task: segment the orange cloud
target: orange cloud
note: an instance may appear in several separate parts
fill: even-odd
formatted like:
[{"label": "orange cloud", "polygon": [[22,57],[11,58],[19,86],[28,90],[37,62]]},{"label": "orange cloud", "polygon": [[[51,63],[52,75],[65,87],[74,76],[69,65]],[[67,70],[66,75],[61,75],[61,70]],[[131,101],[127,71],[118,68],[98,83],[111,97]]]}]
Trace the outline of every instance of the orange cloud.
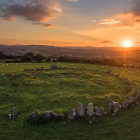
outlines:
[{"label": "orange cloud", "polygon": [[112,18],[113,19],[104,19],[99,23],[105,25],[110,25],[120,23],[120,21]]},{"label": "orange cloud", "polygon": [[43,27],[49,28],[50,27],[56,27],[54,25],[50,24],[43,24]]},{"label": "orange cloud", "polygon": [[15,18],[16,17],[21,17],[29,21],[34,22],[43,22],[48,20],[53,17],[55,17],[61,14],[63,11],[59,3],[55,1],[49,0],[21,0],[21,2],[14,0],[16,1],[11,1],[11,3],[6,3],[7,0],[5,0],[5,3],[0,3],[0,18],[7,20],[9,20],[9,21]]}]

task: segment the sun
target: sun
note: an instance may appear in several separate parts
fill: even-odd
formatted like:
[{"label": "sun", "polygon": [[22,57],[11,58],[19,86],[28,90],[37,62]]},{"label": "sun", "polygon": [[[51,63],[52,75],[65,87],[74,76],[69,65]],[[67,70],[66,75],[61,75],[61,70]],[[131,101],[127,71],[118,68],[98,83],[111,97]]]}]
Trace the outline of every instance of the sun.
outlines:
[{"label": "sun", "polygon": [[133,41],[131,40],[125,40],[122,42],[122,46],[126,48],[128,48],[132,47],[133,43]]}]

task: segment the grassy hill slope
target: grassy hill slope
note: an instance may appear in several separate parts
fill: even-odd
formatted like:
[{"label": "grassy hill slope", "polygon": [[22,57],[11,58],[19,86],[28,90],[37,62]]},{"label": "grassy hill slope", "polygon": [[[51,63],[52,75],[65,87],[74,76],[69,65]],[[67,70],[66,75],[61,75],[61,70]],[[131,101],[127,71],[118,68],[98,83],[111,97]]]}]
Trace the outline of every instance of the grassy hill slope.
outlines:
[{"label": "grassy hill slope", "polygon": [[[136,94],[136,90],[139,88],[140,80],[140,71],[132,69],[133,70],[126,70],[122,68],[105,67],[93,65],[84,64],[62,63],[57,63],[57,65],[62,67],[66,67],[65,69],[49,70],[51,63],[45,63],[40,64],[34,63],[29,64],[23,63],[25,64],[0,64],[0,73],[4,73],[4,77],[0,77],[0,139],[5,140],[16,140],[14,139],[23,140],[43,140],[47,139],[54,140],[87,140],[85,139],[94,140],[140,140],[140,134],[139,132],[140,128],[140,107],[135,105],[128,109],[120,111],[117,115],[113,116],[108,116],[97,118],[90,124],[88,119],[71,121],[67,120],[61,122],[35,126],[27,123],[26,120],[28,115],[37,109],[41,111],[50,110],[60,113],[65,113],[70,109],[74,107],[76,108],[78,102],[82,102],[86,108],[88,102],[94,102],[94,106],[105,106],[111,101],[117,101],[121,102]],[[11,110],[15,105],[21,114],[16,120],[9,120],[6,116]],[[35,68],[43,67],[47,69],[39,72],[38,71],[32,72],[23,72],[24,68]],[[106,71],[108,70],[112,70],[112,74],[107,74]],[[129,81],[135,80],[135,86]],[[78,67],[82,67],[81,71]]]}]

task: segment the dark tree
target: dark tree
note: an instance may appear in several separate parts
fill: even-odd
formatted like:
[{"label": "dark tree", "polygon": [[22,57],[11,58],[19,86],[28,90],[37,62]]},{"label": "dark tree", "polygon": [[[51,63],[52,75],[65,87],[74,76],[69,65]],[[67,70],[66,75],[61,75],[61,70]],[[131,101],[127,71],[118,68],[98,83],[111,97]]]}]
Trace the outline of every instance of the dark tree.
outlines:
[{"label": "dark tree", "polygon": [[4,53],[2,52],[0,52],[0,59],[5,59],[6,57]]},{"label": "dark tree", "polygon": [[42,54],[38,54],[34,57],[37,62],[40,62],[44,60],[45,59],[44,56],[40,55]]},{"label": "dark tree", "polygon": [[26,53],[22,58],[22,62],[34,62],[34,57],[33,53],[29,52],[30,53]]}]

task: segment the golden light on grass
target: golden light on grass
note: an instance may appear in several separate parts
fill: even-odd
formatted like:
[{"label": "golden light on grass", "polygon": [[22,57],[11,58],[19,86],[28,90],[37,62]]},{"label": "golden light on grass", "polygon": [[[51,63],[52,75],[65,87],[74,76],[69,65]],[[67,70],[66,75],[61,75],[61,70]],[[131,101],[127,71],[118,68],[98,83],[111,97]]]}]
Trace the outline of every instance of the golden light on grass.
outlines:
[{"label": "golden light on grass", "polygon": [[131,40],[125,40],[123,41],[122,42],[122,47],[129,48],[133,46],[133,41]]}]

